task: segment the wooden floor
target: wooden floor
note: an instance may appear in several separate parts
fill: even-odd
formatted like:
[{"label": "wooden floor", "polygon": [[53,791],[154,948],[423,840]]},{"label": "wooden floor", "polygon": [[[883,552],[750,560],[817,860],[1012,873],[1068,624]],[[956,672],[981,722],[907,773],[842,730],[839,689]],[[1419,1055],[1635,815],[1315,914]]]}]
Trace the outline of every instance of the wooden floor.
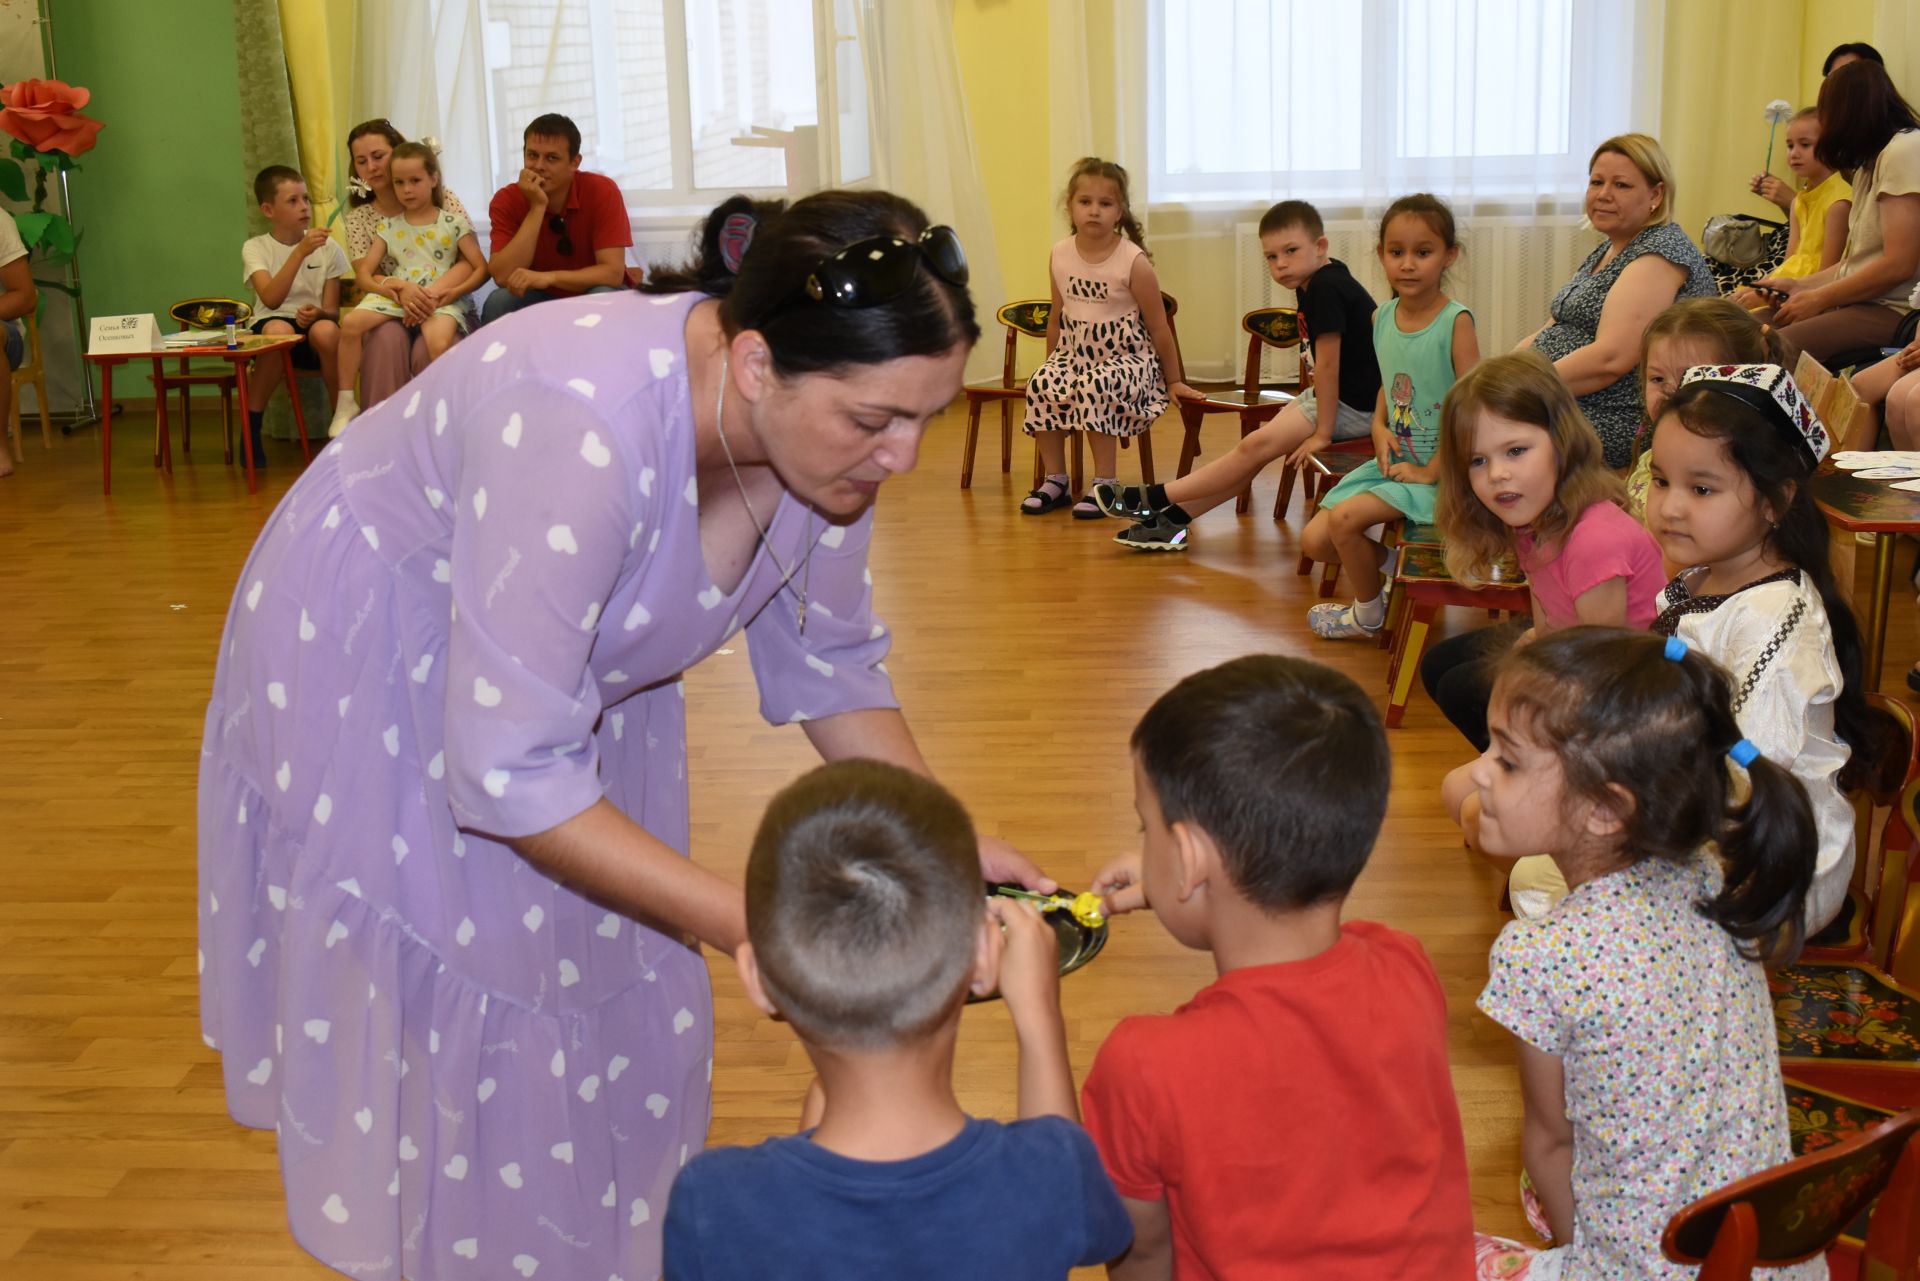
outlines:
[{"label": "wooden floor", "polygon": [[[241,560],[298,465],[293,447],[274,443],[270,484],[252,498],[202,429],[202,451],[164,482],[151,466],[151,420],[117,423],[114,497],[102,499],[96,429],[39,448],[0,487],[0,1281],[230,1281],[331,1276],[286,1234],[272,1134],[242,1129],[226,1117],[216,1059],[200,1042],[196,1013],[194,795],[200,725],[222,619]],[[1271,477],[1256,487],[1253,516],[1222,508],[1200,520],[1193,553],[1131,555],[1108,542],[1119,524],[1017,516],[1029,455],[1018,441],[1014,477],[1000,476],[989,440],[971,492],[956,488],[962,415],[952,411],[933,427],[919,472],[887,487],[872,559],[878,604],[898,637],[889,667],[928,757],[988,830],[1008,837],[1070,887],[1137,842],[1126,742],[1137,715],[1178,676],[1242,653],[1273,650],[1329,661],[1383,696],[1385,655],[1367,646],[1315,641],[1305,627],[1310,581],[1294,575],[1297,526],[1270,522]],[[1420,694],[1393,739],[1396,776],[1385,832],[1348,910],[1417,934],[1437,965],[1449,1002],[1451,1063],[1465,1126],[1478,1226],[1516,1236],[1519,1098],[1506,1034],[1473,1009],[1496,930],[1498,877],[1463,851],[1437,800],[1438,779],[1470,751]],[[811,761],[803,735],[759,721],[744,649],[717,654],[690,675],[694,857],[737,879],[764,798]],[[752,1013],[726,960],[717,960],[713,1141],[733,1144],[791,1130],[809,1068],[788,1030]],[[1106,1032],[1127,1013],[1170,1010],[1212,977],[1207,957],[1181,949],[1146,915],[1118,921],[1104,955],[1064,984],[1074,1068],[1083,1075]],[[1011,1116],[1015,1082],[1011,1028],[999,1006],[967,1012],[957,1072],[962,1103],[977,1114]],[[1914,612],[1899,596],[1889,651],[1890,686],[1916,649]],[[1166,466],[1177,454],[1178,426],[1164,421],[1155,433]],[[1232,429],[1210,419],[1214,449]]]}]

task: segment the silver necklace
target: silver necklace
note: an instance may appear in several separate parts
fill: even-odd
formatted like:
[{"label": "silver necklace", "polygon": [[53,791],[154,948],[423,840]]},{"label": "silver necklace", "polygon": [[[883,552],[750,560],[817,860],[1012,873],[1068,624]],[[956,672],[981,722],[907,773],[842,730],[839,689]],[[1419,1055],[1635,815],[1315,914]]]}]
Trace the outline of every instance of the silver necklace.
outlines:
[{"label": "silver necklace", "polygon": [[810,506],[806,531],[806,549],[802,560],[790,567],[783,564],[772,546],[767,530],[753,509],[723,429],[724,398],[728,380],[730,352],[724,352],[716,403],[715,422],[717,435],[747,513],[756,531],[760,544],[783,574],[775,594],[784,589],[791,593],[790,583],[796,573],[803,575],[796,613],[796,623],[799,634],[804,635],[807,619],[810,579],[811,554],[814,546],[813,527],[813,512]]}]

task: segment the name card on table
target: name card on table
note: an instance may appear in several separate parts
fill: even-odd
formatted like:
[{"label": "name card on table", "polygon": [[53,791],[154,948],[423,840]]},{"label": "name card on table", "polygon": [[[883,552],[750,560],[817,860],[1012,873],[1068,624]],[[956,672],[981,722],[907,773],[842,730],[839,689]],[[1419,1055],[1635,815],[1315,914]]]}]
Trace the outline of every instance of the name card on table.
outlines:
[{"label": "name card on table", "polygon": [[162,338],[154,314],[96,317],[92,319],[88,350],[89,355],[151,352],[162,348]]}]

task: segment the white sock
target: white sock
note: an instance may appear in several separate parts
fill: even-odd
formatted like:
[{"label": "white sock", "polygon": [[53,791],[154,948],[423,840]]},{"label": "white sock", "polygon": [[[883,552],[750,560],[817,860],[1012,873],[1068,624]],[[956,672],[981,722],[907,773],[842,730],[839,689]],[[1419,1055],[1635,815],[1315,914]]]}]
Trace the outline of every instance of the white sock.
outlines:
[{"label": "white sock", "polygon": [[1384,594],[1377,594],[1372,599],[1365,601],[1355,601],[1353,607],[1356,620],[1368,629],[1380,628],[1384,621],[1385,609]]}]

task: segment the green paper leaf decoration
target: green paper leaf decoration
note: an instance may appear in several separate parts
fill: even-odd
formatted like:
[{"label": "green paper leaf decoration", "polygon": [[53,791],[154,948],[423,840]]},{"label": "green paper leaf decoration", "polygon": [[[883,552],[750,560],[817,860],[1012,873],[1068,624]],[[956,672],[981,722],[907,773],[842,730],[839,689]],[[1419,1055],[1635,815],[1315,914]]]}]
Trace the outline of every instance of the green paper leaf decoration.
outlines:
[{"label": "green paper leaf decoration", "polygon": [[56,215],[49,212],[36,211],[19,215],[16,219],[17,228],[24,244],[31,248],[39,244]]},{"label": "green paper leaf decoration", "polygon": [[17,139],[12,139],[10,146],[10,154],[17,160],[27,160],[33,158],[36,154],[35,150],[29,145]]},{"label": "green paper leaf decoration", "polygon": [[70,256],[75,247],[76,239],[73,227],[66,217],[55,215],[48,224],[42,238],[43,244],[49,244],[63,256]]},{"label": "green paper leaf decoration", "polygon": [[12,201],[23,202],[28,199],[25,176],[17,165],[9,164],[0,164],[0,193]]}]

